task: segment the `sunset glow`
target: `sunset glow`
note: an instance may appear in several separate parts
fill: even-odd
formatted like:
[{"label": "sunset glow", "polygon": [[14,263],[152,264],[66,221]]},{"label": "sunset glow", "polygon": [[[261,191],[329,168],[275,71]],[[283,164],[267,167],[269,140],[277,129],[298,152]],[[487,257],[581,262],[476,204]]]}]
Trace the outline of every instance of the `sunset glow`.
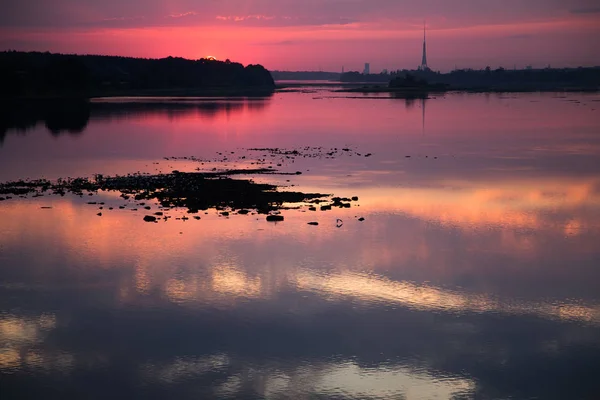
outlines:
[{"label": "sunset glow", "polygon": [[[388,0],[350,1],[319,0],[303,3],[286,0],[212,2],[155,0],[143,3],[134,1],[123,5],[112,1],[97,3],[79,3],[75,6],[65,0],[51,2],[10,0],[0,19],[0,48],[7,49],[47,51],[70,53],[90,53],[159,58],[171,55],[197,59],[199,54],[211,54],[218,59],[231,59],[245,64],[260,63],[270,69],[305,70],[360,70],[364,62],[370,62],[375,72],[385,69],[414,68],[418,62],[421,43],[423,19],[427,19],[430,63],[434,69],[447,70],[454,68],[493,66],[587,66],[600,64],[600,55],[595,49],[594,38],[600,34],[600,9],[588,0],[581,0],[557,3],[540,0],[508,3],[462,1],[415,3]],[[29,13],[32,3],[36,3],[37,13]]]}]

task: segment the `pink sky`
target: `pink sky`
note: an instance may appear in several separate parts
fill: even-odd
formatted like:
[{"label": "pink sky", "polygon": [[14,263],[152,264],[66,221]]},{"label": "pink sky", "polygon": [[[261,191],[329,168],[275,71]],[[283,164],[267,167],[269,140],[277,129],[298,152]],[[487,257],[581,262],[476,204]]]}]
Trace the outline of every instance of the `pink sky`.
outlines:
[{"label": "pink sky", "polygon": [[198,58],[211,55],[221,59],[227,58],[244,63],[260,63],[270,69],[299,70],[362,70],[364,62],[370,62],[372,71],[377,72],[383,69],[414,68],[420,63],[423,19],[427,19],[429,63],[433,69],[445,71],[455,68],[497,66],[582,66],[600,65],[600,52],[595,41],[600,35],[600,4],[595,0],[422,0],[418,1],[390,0],[127,0],[7,0],[0,15],[0,49],[8,49],[150,57],[182,56],[188,58]]}]

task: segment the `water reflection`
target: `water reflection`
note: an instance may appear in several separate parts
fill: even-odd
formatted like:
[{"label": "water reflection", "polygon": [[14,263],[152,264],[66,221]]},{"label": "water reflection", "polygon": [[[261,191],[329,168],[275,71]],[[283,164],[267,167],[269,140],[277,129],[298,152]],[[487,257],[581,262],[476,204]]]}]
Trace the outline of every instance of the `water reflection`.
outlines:
[{"label": "water reflection", "polygon": [[154,118],[171,120],[175,119],[196,118],[214,119],[222,115],[228,117],[245,111],[254,112],[259,112],[269,105],[269,98],[237,98],[229,99],[191,98],[147,98],[94,99],[90,102],[86,100],[23,101],[7,102],[0,104],[0,146],[4,142],[6,135],[10,133],[22,134],[35,129],[39,123],[43,123],[48,132],[55,136],[59,136],[64,133],[77,134],[84,132],[90,120],[116,120],[128,118]]},{"label": "water reflection", "polygon": [[73,100],[69,101],[59,101],[3,102],[0,106],[2,110],[0,113],[0,145],[2,144],[7,134],[11,132],[24,133],[35,128],[39,122],[43,123],[48,131],[54,136],[59,136],[64,133],[77,135],[84,131],[88,123],[91,111],[88,102],[83,100]]},{"label": "water reflection", "polygon": [[[314,100],[311,94],[290,93],[254,114],[239,111],[257,104],[217,106],[216,118],[207,117],[195,106],[158,107],[147,112],[138,104],[93,104],[88,130],[89,149],[81,148],[73,164],[88,164],[87,156],[116,169],[112,152],[126,148],[119,161],[128,173],[136,157],[154,161],[178,151],[196,155],[205,148],[242,152],[231,143],[244,147],[349,144],[373,156],[296,160],[292,170],[309,170],[291,181],[306,191],[322,191],[360,197],[360,207],[326,212],[286,211],[285,223],[274,225],[253,216],[220,217],[210,211],[197,221],[145,224],[142,212],[103,209],[103,217],[96,216],[96,207],[67,196],[0,202],[0,370],[3,393],[49,398],[126,396],[133,398],[311,398],[402,399],[589,398],[600,391],[595,374],[600,353],[600,251],[600,192],[598,123],[588,109],[567,107],[543,96],[540,103],[530,103],[528,95],[514,99],[463,96],[427,100],[427,135],[422,135],[424,108],[406,109],[393,100]],[[48,158],[37,171],[46,171],[61,158],[59,147],[44,146]],[[100,194],[98,200],[115,207],[122,203],[116,195]],[[194,169],[199,165],[168,162],[166,168]],[[221,143],[220,129],[238,135]],[[19,163],[0,160],[24,174]],[[335,228],[337,217],[344,220],[343,228]],[[159,157],[145,152],[154,146]],[[318,228],[306,223],[319,220]]]},{"label": "water reflection", "polygon": [[[450,226],[399,215],[392,206],[386,215],[377,216],[381,209],[366,207],[368,225],[342,230],[305,226],[313,216],[291,215],[286,226],[266,225],[249,217],[226,220],[208,215],[196,224],[181,223],[158,226],[140,223],[139,214],[108,214],[99,220],[87,207],[64,199],[54,202],[52,211],[38,209],[46,200],[38,199],[36,203],[7,203],[12,217],[2,228],[4,265],[25,265],[29,268],[4,271],[2,293],[10,312],[3,327],[3,368],[10,371],[45,369],[53,372],[51,382],[60,382],[63,375],[86,369],[119,371],[121,377],[115,389],[140,394],[216,397],[308,398],[312,394],[336,398],[449,398],[461,394],[491,398],[518,394],[517,398],[543,394],[543,398],[577,397],[592,390],[594,383],[584,377],[600,353],[596,263],[599,254],[589,246],[589,259],[580,259],[595,236],[588,232],[565,241],[543,225],[528,237],[536,249],[525,258],[510,240],[497,248],[497,234],[510,235],[514,228],[500,225],[490,231],[485,222],[461,235]],[[545,379],[555,382],[551,391],[542,392],[536,384],[529,390],[530,369],[543,366]],[[46,242],[47,249],[38,254],[21,251]],[[564,266],[576,258],[580,263],[565,270]],[[21,298],[28,296],[25,315]],[[558,250],[548,255],[547,246]]]}]

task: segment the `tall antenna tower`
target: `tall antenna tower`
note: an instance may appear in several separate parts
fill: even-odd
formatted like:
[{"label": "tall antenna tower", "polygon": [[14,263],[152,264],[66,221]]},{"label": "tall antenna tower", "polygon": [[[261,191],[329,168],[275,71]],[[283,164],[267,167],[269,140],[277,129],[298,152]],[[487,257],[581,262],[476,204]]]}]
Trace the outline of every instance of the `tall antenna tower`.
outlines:
[{"label": "tall antenna tower", "polygon": [[421,66],[420,66],[422,70],[428,70],[427,60],[426,41],[426,27],[425,22],[424,20],[423,29],[424,34],[423,47],[423,52],[422,57]]}]

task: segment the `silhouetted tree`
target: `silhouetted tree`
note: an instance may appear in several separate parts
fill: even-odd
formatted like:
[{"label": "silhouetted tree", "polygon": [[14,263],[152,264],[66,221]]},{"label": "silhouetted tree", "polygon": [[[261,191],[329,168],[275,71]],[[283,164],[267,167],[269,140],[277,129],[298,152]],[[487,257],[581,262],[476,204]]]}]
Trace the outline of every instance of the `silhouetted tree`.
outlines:
[{"label": "silhouetted tree", "polygon": [[174,57],[169,57],[162,59],[147,59],[105,56],[79,56],[32,52],[28,53],[18,52],[0,52],[0,79],[2,96],[53,94],[85,95],[91,92],[132,89],[180,89],[213,88],[260,87],[270,89],[274,88],[274,82],[270,72],[260,65],[251,65],[247,66],[227,60],[223,62],[210,59],[190,60]]}]

